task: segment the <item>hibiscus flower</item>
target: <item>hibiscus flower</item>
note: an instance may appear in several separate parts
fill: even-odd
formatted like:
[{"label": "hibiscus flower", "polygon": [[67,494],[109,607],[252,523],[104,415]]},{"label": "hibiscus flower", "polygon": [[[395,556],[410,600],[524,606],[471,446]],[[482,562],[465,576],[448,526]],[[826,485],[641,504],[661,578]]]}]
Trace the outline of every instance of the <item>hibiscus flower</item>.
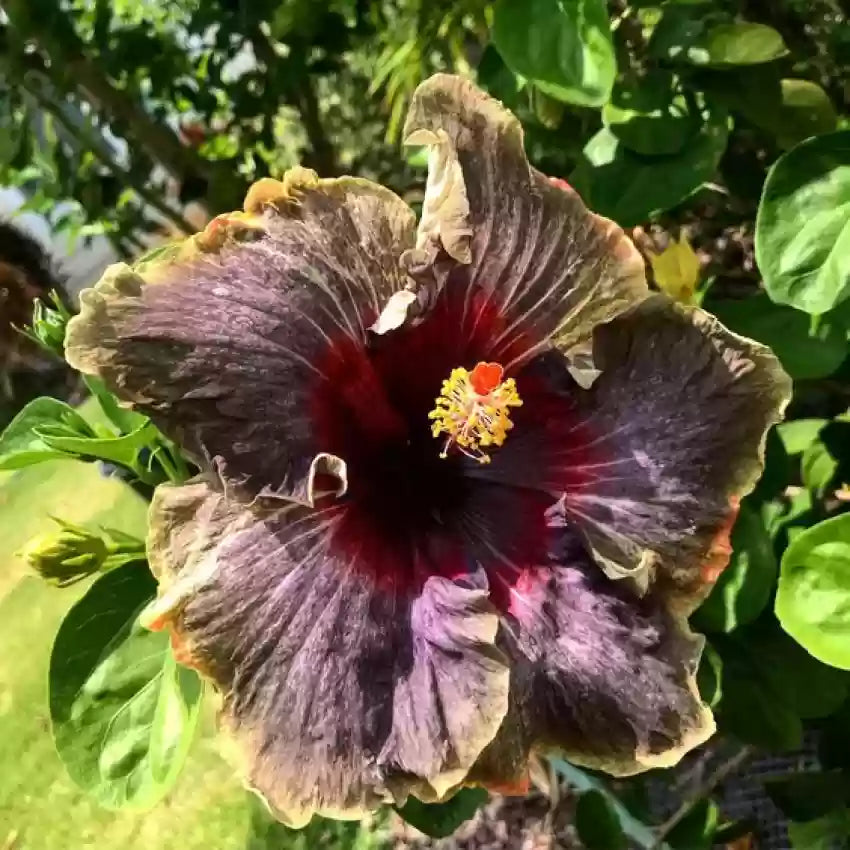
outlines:
[{"label": "hibiscus flower", "polygon": [[76,368],[100,376],[121,399],[152,417],[200,466],[198,478],[156,491],[147,548],[160,593],[142,617],[150,628],[169,628],[180,659],[213,681],[222,694],[224,723],[240,746],[246,779],[287,823],[302,825],[315,813],[353,819],[388,801],[441,799],[465,783],[518,792],[527,787],[530,758],[552,752],[620,776],[673,763],[712,733],[714,723],[693,679],[701,646],[685,621],[727,559],[736,506],[760,475],[765,432],[781,416],[790,385],[770,350],[730,333],[708,314],[647,292],[642,259],[618,226],[589,212],[574,191],[529,167],[517,119],[463,79],[438,74],[417,89],[405,127],[407,142],[429,146],[429,170],[421,220],[391,191],[361,179],[321,179],[302,168],[252,187],[242,212],[215,219],[202,233],[134,268],[114,265],[81,299],[81,313],[68,326],[67,357]]}]

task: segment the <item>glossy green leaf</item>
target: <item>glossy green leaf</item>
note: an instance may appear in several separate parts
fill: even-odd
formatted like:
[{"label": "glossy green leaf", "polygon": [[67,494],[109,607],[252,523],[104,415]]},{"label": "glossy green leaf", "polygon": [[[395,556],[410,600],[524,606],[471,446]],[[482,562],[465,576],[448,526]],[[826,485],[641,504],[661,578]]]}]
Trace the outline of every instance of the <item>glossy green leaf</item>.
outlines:
[{"label": "glossy green leaf", "polygon": [[608,128],[603,128],[589,140],[583,151],[583,157],[569,181],[594,211],[611,218],[624,227],[634,226],[679,204],[713,176],[726,145],[728,131],[726,115],[712,112],[705,124],[680,154],[672,156],[643,157],[628,150]]},{"label": "glossy green leaf", "polygon": [[427,804],[411,796],[404,805],[395,809],[401,817],[421,832],[432,837],[439,838],[447,837],[453,834],[461,824],[473,817],[478,809],[486,803],[489,797],[487,791],[481,788],[467,787],[457,792],[452,798],[442,803]]},{"label": "glossy green leaf", "polygon": [[755,239],[756,258],[768,293],[773,301],[790,305],[812,314],[825,313],[850,296],[850,264],[846,261],[850,250],[850,131],[846,130],[807,140],[782,156],[771,169],[765,184],[757,216]]},{"label": "glossy green leaf", "polygon": [[601,106],[609,99],[616,72],[616,62],[605,0],[497,0],[493,12],[492,41],[511,70],[532,82],[548,95],[566,102],[589,106]]},{"label": "glossy green leaf", "polygon": [[777,573],[777,565],[772,542],[759,513],[745,502],[742,506],[731,536],[733,552],[729,564],[721,574],[710,594],[693,616],[692,621],[696,628],[702,631],[730,632],[737,627],[755,620],[770,600]]},{"label": "glossy green leaf", "polygon": [[804,450],[801,460],[801,469],[803,482],[808,489],[821,496],[834,487],[838,482],[839,461],[832,453],[829,448],[822,440],[818,439],[812,443]]},{"label": "glossy green leaf", "polygon": [[51,446],[37,434],[37,429],[49,426],[62,428],[65,433],[92,434],[88,424],[73,408],[61,401],[48,397],[36,399],[25,406],[14,418],[0,436],[0,470],[12,470],[68,455],[59,447]]},{"label": "glossy green leaf", "polygon": [[706,301],[703,306],[718,317],[724,325],[738,334],[751,338],[772,348],[787,372],[793,379],[810,379],[828,376],[839,367],[848,354],[846,332],[842,324],[832,320],[828,316],[815,318],[792,308],[774,304],[767,295],[760,293],[751,297],[737,300]]},{"label": "glossy green leaf", "polygon": [[95,458],[127,466],[131,466],[140,450],[149,447],[156,439],[158,431],[150,420],[144,420],[143,424],[127,435],[110,438],[68,436],[49,425],[44,426],[36,429],[38,435],[49,448],[86,458]]},{"label": "glossy green leaf", "polygon": [[664,70],[655,70],[636,80],[620,81],[614,87],[610,101],[604,107],[602,113],[603,123],[626,148],[639,154],[650,155],[669,155],[679,153],[699,128],[700,120],[690,110],[673,74]]},{"label": "glossy green leaf", "polygon": [[850,671],[850,514],[844,514],[824,521],[803,532],[792,541],[783,555],[776,601],[776,613],[784,629],[810,653],[823,662]]},{"label": "glossy green leaf", "polygon": [[837,115],[828,95],[818,84],[805,79],[781,78],[778,69],[769,65],[745,68],[737,73],[710,73],[700,77],[699,85],[728,108],[775,137],[778,145],[788,150],[807,138],[836,130]]},{"label": "glossy green leaf", "polygon": [[837,115],[834,107],[827,94],[822,87],[812,81],[800,79],[782,79],[781,84],[781,100],[779,110],[774,113],[775,119],[766,126],[774,132],[780,146],[787,150],[807,138],[829,133],[835,130],[837,125]]},{"label": "glossy green leaf", "polygon": [[107,808],[147,808],[153,805],[171,788],[186,757],[197,720],[201,699],[201,682],[193,671],[178,667],[169,648],[168,634],[145,631],[136,622],[139,611],[155,595],[156,583],[145,565],[135,562],[101,575],[68,613],[56,636],[50,660],[49,683],[50,711],[56,748],[72,779]]},{"label": "glossy green leaf", "polygon": [[828,420],[819,418],[806,418],[780,423],[777,427],[777,431],[785,447],[786,452],[790,455],[802,454],[810,445],[816,441],[821,430],[827,424]]},{"label": "glossy green leaf", "polygon": [[850,808],[837,810],[820,819],[805,823],[790,823],[788,829],[792,850],[833,850],[846,847],[850,839]]},{"label": "glossy green leaf", "polygon": [[759,23],[740,22],[718,24],[706,28],[689,46],[686,58],[695,64],[721,68],[743,65],[755,65],[772,61],[786,55],[788,51],[780,34],[774,28]]},{"label": "glossy green leaf", "polygon": [[588,850],[623,850],[627,845],[626,837],[617,815],[604,794],[597,790],[588,790],[580,795],[576,807],[574,823],[579,837]]},{"label": "glossy green leaf", "polygon": [[813,771],[780,777],[773,777],[766,781],[764,787],[771,799],[791,821],[808,822],[822,817],[837,809],[842,809],[850,803],[850,777],[844,775],[839,771]]}]

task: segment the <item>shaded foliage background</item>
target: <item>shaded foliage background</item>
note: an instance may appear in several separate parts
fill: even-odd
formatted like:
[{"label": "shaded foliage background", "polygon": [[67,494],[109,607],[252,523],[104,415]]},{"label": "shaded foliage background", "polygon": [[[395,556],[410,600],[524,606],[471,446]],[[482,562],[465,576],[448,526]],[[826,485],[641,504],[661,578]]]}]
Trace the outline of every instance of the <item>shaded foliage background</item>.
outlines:
[{"label": "shaded foliage background", "polygon": [[[408,99],[418,82],[436,69],[469,74],[516,113],[525,127],[528,156],[541,171],[569,179],[591,207],[631,230],[655,285],[684,303],[702,303],[733,330],[771,345],[796,383],[787,421],[768,436],[764,479],[744,502],[734,532],[732,562],[692,624],[708,637],[699,686],[716,711],[724,755],[716,772],[702,777],[665,821],[647,802],[645,778],[611,784],[559,761],[541,786],[551,797],[562,782],[580,790],[574,825],[589,850],[637,845],[694,848],[749,840],[753,825],[728,818],[713,800],[722,780],[757,752],[795,751],[806,741],[820,747],[816,766],[772,780],[766,791],[792,822],[790,838],[801,849],[850,844],[850,315],[850,24],[840,0],[284,0],[0,0],[0,184],[19,186],[55,229],[79,240],[105,234],[119,256],[132,257],[169,234],[194,231],[202,219],[238,207],[249,182],[301,162],[325,176],[349,172],[388,184],[414,205],[421,197],[424,162],[420,151],[401,150],[399,134]],[[80,420],[69,406],[27,407],[0,438],[0,470],[65,456],[106,460],[141,489],[179,475],[180,455],[142,419],[127,419],[95,385],[107,419],[97,428]],[[37,262],[1,276],[0,367],[10,403],[5,420],[28,399],[35,345],[23,354],[8,322],[21,322],[32,297],[55,284]],[[60,753],[74,775],[101,800],[117,800],[114,782],[86,760],[86,747],[63,733],[62,718],[78,706],[66,677],[61,639],[54,649],[54,721]],[[147,671],[159,683],[158,698],[139,710],[153,725],[165,705],[183,716],[187,742],[191,735],[198,685],[170,666]],[[153,742],[133,769],[146,793],[122,802],[146,806],[167,792],[189,744],[158,754]],[[484,801],[468,794],[441,808],[418,806],[403,815],[425,832],[448,835]],[[135,598],[111,643],[129,656],[145,650],[132,628]],[[64,545],[119,546],[105,531],[65,531]],[[126,563],[93,584],[82,605],[120,583]],[[329,831],[340,847],[359,841],[348,828]],[[94,675],[104,634],[89,639]],[[42,313],[39,341],[57,349]],[[279,828],[260,825],[259,833],[285,840]],[[9,264],[0,230],[0,273]]]}]

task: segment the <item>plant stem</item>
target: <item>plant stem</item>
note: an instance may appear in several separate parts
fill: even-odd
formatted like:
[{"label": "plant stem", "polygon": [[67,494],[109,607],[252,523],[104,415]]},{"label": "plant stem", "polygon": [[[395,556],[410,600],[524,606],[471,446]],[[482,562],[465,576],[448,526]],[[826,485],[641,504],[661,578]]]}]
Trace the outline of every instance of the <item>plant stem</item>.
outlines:
[{"label": "plant stem", "polygon": [[670,818],[658,827],[656,831],[656,839],[650,850],[657,850],[663,846],[665,839],[676,826],[686,818],[696,805],[706,798],[729,776],[733,773],[754,754],[754,748],[749,746],[743,746],[720,764],[715,770],[711,772],[688,799],[683,802]]}]

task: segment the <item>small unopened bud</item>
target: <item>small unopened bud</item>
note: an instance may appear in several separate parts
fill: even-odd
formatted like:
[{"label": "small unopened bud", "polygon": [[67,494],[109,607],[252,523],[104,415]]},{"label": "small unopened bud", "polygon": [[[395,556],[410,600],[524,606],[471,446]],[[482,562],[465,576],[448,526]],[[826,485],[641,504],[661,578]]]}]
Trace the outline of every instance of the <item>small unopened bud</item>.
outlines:
[{"label": "small unopened bud", "polygon": [[57,291],[52,291],[49,296],[49,304],[45,304],[39,298],[34,301],[32,323],[21,332],[44,349],[62,357],[64,356],[64,343],[67,323],[72,315],[65,306]]},{"label": "small unopened bud", "polygon": [[110,548],[105,540],[98,534],[62,521],[56,520],[60,527],[58,531],[40,534],[28,542],[20,554],[32,569],[48,582],[63,587],[72,584],[102,569],[110,553]]}]

